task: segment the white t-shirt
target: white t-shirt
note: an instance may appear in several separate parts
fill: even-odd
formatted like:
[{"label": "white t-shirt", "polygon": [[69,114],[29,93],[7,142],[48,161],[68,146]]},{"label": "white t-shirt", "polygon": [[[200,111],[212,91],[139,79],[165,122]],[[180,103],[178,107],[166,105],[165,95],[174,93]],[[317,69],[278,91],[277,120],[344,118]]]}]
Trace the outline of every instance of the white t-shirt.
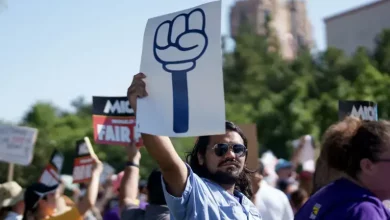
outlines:
[{"label": "white t-shirt", "polygon": [[271,186],[265,181],[263,180],[261,184],[260,188],[256,195],[256,206],[259,210],[260,214],[262,215],[263,219],[272,220],[294,220],[294,215],[290,203],[286,195],[281,191]]}]

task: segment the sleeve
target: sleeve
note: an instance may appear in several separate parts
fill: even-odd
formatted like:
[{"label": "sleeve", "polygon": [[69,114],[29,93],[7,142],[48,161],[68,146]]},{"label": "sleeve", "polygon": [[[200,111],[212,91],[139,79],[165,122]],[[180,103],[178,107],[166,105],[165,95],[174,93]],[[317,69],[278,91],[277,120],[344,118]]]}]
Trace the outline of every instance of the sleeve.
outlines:
[{"label": "sleeve", "polygon": [[374,204],[370,202],[362,202],[356,206],[351,209],[346,220],[368,220],[366,219],[375,220],[380,220],[387,219],[384,212],[381,208]]},{"label": "sleeve", "polygon": [[130,205],[123,209],[123,210],[121,214],[121,218],[119,219],[125,219],[123,220],[132,219],[140,219],[142,215],[143,217],[145,213],[145,211],[141,209],[140,210],[138,206],[134,205]]},{"label": "sleeve", "polygon": [[188,171],[189,175],[187,179],[184,191],[181,197],[174,197],[167,191],[167,187],[162,176],[162,184],[165,198],[171,214],[175,219],[185,219],[189,216],[193,217],[197,215],[197,210],[203,210],[203,212],[207,212],[207,208],[202,206],[207,203],[207,196],[206,192],[207,188],[203,181],[200,177],[193,173],[192,169],[186,164]]}]

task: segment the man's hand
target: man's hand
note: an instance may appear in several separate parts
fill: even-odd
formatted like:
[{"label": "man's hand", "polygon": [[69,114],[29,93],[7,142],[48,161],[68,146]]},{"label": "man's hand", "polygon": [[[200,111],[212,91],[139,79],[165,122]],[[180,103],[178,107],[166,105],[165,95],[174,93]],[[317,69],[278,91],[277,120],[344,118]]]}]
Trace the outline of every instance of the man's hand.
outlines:
[{"label": "man's hand", "polygon": [[137,100],[138,96],[140,98],[146,97],[148,94],[146,91],[145,86],[145,82],[142,80],[147,77],[142,73],[137,73],[139,74],[134,75],[133,80],[130,86],[127,91],[127,96],[130,103],[130,105],[133,109],[135,113],[136,111]]},{"label": "man's hand", "polygon": [[134,163],[139,164],[141,158],[141,154],[138,148],[136,147],[135,142],[131,142],[126,148],[127,155],[128,159],[128,161],[130,161]]}]

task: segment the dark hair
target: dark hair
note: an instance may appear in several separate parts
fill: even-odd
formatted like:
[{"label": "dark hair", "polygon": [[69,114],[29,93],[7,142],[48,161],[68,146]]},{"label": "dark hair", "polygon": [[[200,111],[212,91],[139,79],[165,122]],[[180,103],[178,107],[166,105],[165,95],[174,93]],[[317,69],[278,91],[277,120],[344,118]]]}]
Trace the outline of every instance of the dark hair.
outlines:
[{"label": "dark hair", "polygon": [[162,174],[160,170],[158,169],[154,169],[150,174],[148,178],[147,184],[148,196],[148,200],[150,204],[159,205],[165,205],[167,204],[165,198],[162,185],[161,178]]},{"label": "dark hair", "polygon": [[363,121],[354,117],[348,117],[340,122],[331,126],[326,132],[323,139],[323,146],[322,151],[325,160],[330,167],[345,173],[351,177],[357,180],[357,174],[361,171],[360,162],[362,159],[366,158],[374,162],[379,160],[379,154],[385,150],[384,147],[390,138],[390,123],[386,121]]},{"label": "dark hair", "polygon": [[[209,144],[210,136],[200,136],[197,141],[191,153],[187,154],[186,159],[187,163],[189,164],[194,173],[203,178],[207,178],[208,174],[204,167],[200,165],[197,154],[205,155],[207,147]],[[252,191],[251,184],[249,176],[255,172],[250,170],[245,166],[243,171],[240,175],[238,179],[235,184],[235,189],[243,193],[246,197],[251,198],[252,196]],[[232,122],[226,121],[225,125],[226,131],[232,131],[236,132],[240,135],[243,140],[245,146],[248,147],[248,143],[247,139],[241,129]],[[247,159],[247,154],[245,159]]]},{"label": "dark hair", "polygon": [[281,179],[279,180],[278,180],[276,184],[276,188],[284,192],[287,192],[285,191],[289,188],[287,187],[291,185],[294,183],[290,180],[286,179]]},{"label": "dark hair", "polygon": [[292,193],[290,199],[292,205],[297,209],[299,209],[303,204],[308,197],[309,197],[307,192],[304,189],[300,188]]}]

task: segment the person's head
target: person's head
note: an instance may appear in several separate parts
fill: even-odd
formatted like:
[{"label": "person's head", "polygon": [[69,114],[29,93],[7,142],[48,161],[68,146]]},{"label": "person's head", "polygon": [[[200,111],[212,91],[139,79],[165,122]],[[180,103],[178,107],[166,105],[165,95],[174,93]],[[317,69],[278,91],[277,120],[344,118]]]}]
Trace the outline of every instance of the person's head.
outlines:
[{"label": "person's head", "polygon": [[275,171],[280,179],[286,179],[290,178],[293,174],[293,167],[292,163],[284,159],[279,159],[278,162],[275,167]]},{"label": "person's head", "polygon": [[148,192],[148,200],[149,204],[158,205],[166,205],[166,201],[165,198],[161,181],[162,172],[158,169],[154,169],[150,174],[148,178],[147,185],[146,187]]},{"label": "person's head", "polygon": [[309,171],[302,171],[299,175],[299,182],[300,188],[302,188],[307,192],[312,192],[313,186],[313,173]]},{"label": "person's head", "polygon": [[299,210],[304,204],[308,199],[309,197],[308,193],[303,189],[301,188],[293,192],[292,193],[290,197],[290,202],[292,207],[294,211],[295,212]]},{"label": "person's head", "polygon": [[41,183],[34,183],[27,188],[24,195],[25,209],[24,215],[23,219],[25,220],[29,217],[43,218],[49,216],[53,215],[55,211],[57,203],[56,202],[56,192],[58,185],[52,186],[47,186]]},{"label": "person's head", "polygon": [[363,121],[357,118],[351,117],[347,117],[346,119],[330,127],[323,137],[323,147],[322,152],[325,160],[329,166],[346,174],[350,177],[359,182],[381,199],[386,199],[390,198],[390,177],[388,174],[390,167],[390,123],[387,121]]},{"label": "person's head", "polygon": [[17,183],[13,181],[11,181],[1,184],[0,185],[0,208],[5,209],[8,211],[12,211],[17,213],[22,214],[24,210],[24,191],[21,186]]},{"label": "person's head", "polygon": [[225,125],[226,129],[226,133],[221,135],[201,136],[199,137],[193,150],[187,157],[187,161],[191,167],[194,173],[195,173],[201,177],[209,179],[217,183],[226,188],[227,187],[235,186],[236,189],[248,197],[252,196],[250,184],[249,175],[252,171],[248,170],[245,165],[247,157],[247,140],[240,128],[231,122],[226,122]]}]

